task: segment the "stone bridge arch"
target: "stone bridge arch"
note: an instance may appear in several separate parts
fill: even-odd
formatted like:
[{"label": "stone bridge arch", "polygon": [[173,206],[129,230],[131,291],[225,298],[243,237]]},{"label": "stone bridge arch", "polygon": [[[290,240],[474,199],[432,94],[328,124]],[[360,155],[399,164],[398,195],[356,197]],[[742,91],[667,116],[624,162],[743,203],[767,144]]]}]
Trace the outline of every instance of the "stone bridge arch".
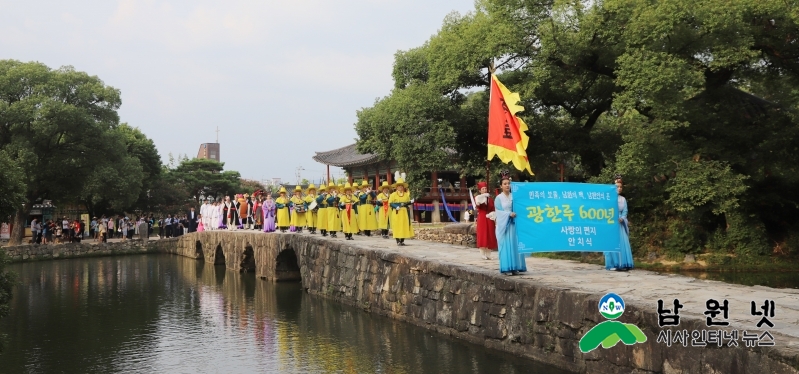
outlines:
[{"label": "stone bridge arch", "polygon": [[258,266],[256,271],[256,275],[261,278],[266,280],[279,282],[284,281],[299,281],[302,279],[301,272],[301,260],[300,251],[297,249],[301,247],[300,242],[309,238],[303,235],[277,235],[268,234],[262,236],[260,247],[255,247],[255,254]]},{"label": "stone bridge arch", "polygon": [[249,244],[245,247],[241,255],[239,260],[238,267],[240,272],[256,272],[256,264],[254,254],[254,250],[253,246]]},{"label": "stone bridge arch", "polygon": [[217,265],[225,265],[227,269],[242,272],[254,272],[260,278],[272,281],[302,281],[303,249],[306,253],[316,239],[301,235],[289,235],[265,234],[258,232],[237,232],[233,233],[219,230],[193,233],[180,237],[178,254],[202,260]]},{"label": "stone bridge arch", "polygon": [[223,248],[221,243],[219,244],[218,244],[214,247],[213,252],[209,257],[212,261],[208,261],[216,265],[222,264],[222,265],[226,264],[226,259],[225,257]]},{"label": "stone bridge arch", "polygon": [[273,280],[278,282],[285,281],[299,281],[302,279],[300,269],[298,257],[295,250],[292,248],[287,248],[280,251],[276,256],[274,269]]}]

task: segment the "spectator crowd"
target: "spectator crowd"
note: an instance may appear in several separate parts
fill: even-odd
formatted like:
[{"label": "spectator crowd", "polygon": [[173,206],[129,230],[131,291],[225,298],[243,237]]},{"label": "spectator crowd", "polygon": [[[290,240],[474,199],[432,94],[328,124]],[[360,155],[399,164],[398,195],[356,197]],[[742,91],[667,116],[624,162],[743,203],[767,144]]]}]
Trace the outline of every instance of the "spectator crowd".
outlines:
[{"label": "spectator crowd", "polygon": [[80,243],[83,239],[90,238],[100,242],[105,242],[109,239],[117,239],[128,240],[140,234],[141,223],[147,225],[147,235],[152,236],[156,229],[158,237],[165,238],[176,237],[197,230],[198,215],[193,208],[183,216],[169,214],[163,218],[156,220],[153,215],[131,218],[121,215],[108,217],[104,215],[100,217],[93,217],[88,224],[84,221],[79,219],[69,219],[65,217],[47,220],[42,223],[37,217],[31,221],[30,226],[32,237],[31,242],[39,244]]}]

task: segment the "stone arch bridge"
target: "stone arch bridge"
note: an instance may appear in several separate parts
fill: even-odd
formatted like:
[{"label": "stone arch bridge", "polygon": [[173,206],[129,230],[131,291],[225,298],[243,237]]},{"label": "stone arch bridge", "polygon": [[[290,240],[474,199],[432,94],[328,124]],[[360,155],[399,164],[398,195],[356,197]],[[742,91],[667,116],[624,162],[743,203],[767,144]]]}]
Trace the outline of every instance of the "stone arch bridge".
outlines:
[{"label": "stone arch bridge", "polygon": [[299,253],[309,254],[309,248],[331,243],[320,240],[319,243],[313,243],[313,238],[308,236],[275,234],[270,236],[259,232],[208,231],[181,236],[176,240],[176,244],[161,247],[162,251],[200,260],[217,265],[223,264],[231,270],[242,272],[254,272],[258,277],[273,281],[298,281],[302,279],[300,260]]}]

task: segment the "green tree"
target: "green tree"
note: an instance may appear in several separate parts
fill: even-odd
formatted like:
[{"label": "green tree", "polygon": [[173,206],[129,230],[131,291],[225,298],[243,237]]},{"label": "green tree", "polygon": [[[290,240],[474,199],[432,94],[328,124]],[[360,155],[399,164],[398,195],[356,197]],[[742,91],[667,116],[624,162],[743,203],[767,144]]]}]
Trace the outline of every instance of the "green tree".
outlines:
[{"label": "green tree", "polygon": [[[0,151],[0,223],[6,222],[6,218],[15,212],[20,207],[24,200],[24,195],[25,187],[23,183],[22,171],[20,169],[4,151]],[[9,314],[9,308],[15,277],[14,273],[5,270],[6,261],[6,251],[0,248],[0,320]],[[0,354],[3,350],[4,334],[0,334]]]},{"label": "green tree", "polygon": [[[374,107],[361,110],[357,113],[358,119],[356,130],[359,136],[358,147],[361,152],[377,153],[384,159],[395,159],[403,169],[411,171],[426,171],[447,168],[453,159],[450,151],[454,145],[455,133],[451,122],[453,109],[456,104],[449,98],[434,90],[432,86],[424,84],[413,84],[401,89],[395,89],[391,95],[376,102]],[[428,183],[423,173],[407,173],[407,181],[411,186],[412,190],[418,194]]]},{"label": "green tree", "polygon": [[127,211],[135,209],[147,212],[152,211],[152,203],[150,199],[150,194],[160,175],[162,166],[160,157],[153,141],[137,128],[130,126],[125,122],[104,134],[102,141],[105,145],[106,152],[98,152],[93,155],[97,159],[102,158],[102,162],[98,162],[97,166],[85,180],[80,199],[90,214],[97,216],[108,213]]},{"label": "green tree", "polygon": [[194,203],[190,200],[193,195],[188,192],[184,186],[178,182],[165,166],[164,171],[153,182],[148,194],[146,212],[150,212],[163,214],[176,213],[185,211],[188,205]]},{"label": "green tree", "polygon": [[0,222],[7,222],[6,218],[15,212],[24,203],[24,197],[25,187],[23,183],[22,169],[18,167],[5,151],[0,151]]},{"label": "green tree", "polygon": [[243,193],[251,193],[258,190],[266,191],[266,187],[261,183],[259,181],[241,178],[240,181],[240,188],[237,190]]},{"label": "green tree", "polygon": [[185,159],[173,170],[170,170],[167,180],[177,182],[189,194],[186,199],[193,199],[197,198],[201,195],[218,197],[229,196],[239,192],[241,185],[239,172],[235,171],[223,171],[224,163],[213,160],[196,158],[191,160]]},{"label": "green tree", "polygon": [[609,183],[614,173],[624,173],[636,226],[634,230],[651,224],[641,243],[659,243],[680,231],[706,245],[710,237],[721,237],[726,250],[747,249],[743,253],[766,253],[766,234],[776,241],[799,227],[799,198],[792,191],[799,189],[799,177],[795,166],[799,160],[799,90],[795,89],[799,74],[798,13],[792,3],[745,0],[693,2],[682,0],[653,2],[640,0],[610,0],[601,2],[513,0],[478,0],[475,11],[465,15],[450,14],[439,32],[422,46],[395,54],[394,89],[389,96],[358,112],[359,150],[394,159],[412,176],[447,165],[439,149],[454,149],[459,169],[472,173],[484,165],[489,72],[493,66],[508,88],[521,94],[524,120],[530,125],[528,153],[537,180],[557,180],[557,165],[566,165],[566,179]]},{"label": "green tree", "polygon": [[[406,173],[412,192],[417,195],[430,183],[425,173],[432,170],[455,169],[464,174],[485,175],[486,162],[488,93],[483,90],[489,83],[488,69],[496,56],[502,56],[498,63],[499,67],[516,64],[522,58],[511,51],[514,44],[522,44],[523,35],[507,23],[497,23],[484,10],[462,16],[454,12],[445,18],[441,31],[420,47],[396,53],[393,71],[395,86],[391,95],[377,101],[374,106],[359,111],[356,129],[359,135],[358,147],[360,151],[378,153],[382,158],[396,160]],[[491,170],[499,171],[502,165],[496,159],[491,165]]]},{"label": "green tree", "polygon": [[24,234],[24,226],[32,206],[38,199],[76,196],[83,190],[84,182],[103,160],[95,155],[111,151],[100,140],[106,139],[106,133],[118,125],[117,110],[121,102],[119,91],[105,84],[97,77],[66,67],[54,70],[40,63],[25,63],[13,60],[0,60],[0,147],[22,171],[24,187],[24,205],[16,209],[10,245],[20,244]]},{"label": "green tree", "polygon": [[124,211],[132,206],[136,200],[140,197],[144,181],[152,182],[151,176],[145,175],[140,156],[129,151],[130,142],[135,142],[135,137],[131,136],[132,130],[126,125],[121,125],[102,135],[101,141],[106,145],[106,152],[98,152],[93,155],[95,159],[103,158],[103,162],[98,163],[84,181],[81,199],[90,214],[97,215],[100,210],[111,211]]},{"label": "green tree", "polygon": [[158,179],[160,178],[163,167],[159,153],[152,139],[148,138],[139,128],[130,126],[126,123],[123,123],[116,129],[124,135],[127,155],[138,160],[142,170],[141,188],[137,200],[133,203],[133,207],[145,211],[151,211],[150,197],[150,193]]}]

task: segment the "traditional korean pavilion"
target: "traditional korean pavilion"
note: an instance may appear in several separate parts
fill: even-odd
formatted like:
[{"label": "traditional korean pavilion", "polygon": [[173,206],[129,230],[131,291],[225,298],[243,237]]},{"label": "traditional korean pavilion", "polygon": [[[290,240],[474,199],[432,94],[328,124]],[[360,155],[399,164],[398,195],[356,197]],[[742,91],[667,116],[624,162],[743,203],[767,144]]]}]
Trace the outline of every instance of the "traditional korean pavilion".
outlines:
[{"label": "traditional korean pavilion", "polygon": [[[414,215],[417,222],[434,222],[463,221],[462,212],[466,209],[471,209],[468,187],[475,184],[475,178],[462,178],[459,172],[452,170],[441,170],[439,171],[428,171],[424,174],[429,177],[430,183],[424,190],[422,196],[416,199],[414,206]],[[335,166],[344,169],[348,177],[348,182],[360,184],[362,180],[367,180],[374,189],[378,189],[382,182],[393,183],[393,173],[399,168],[394,160],[381,160],[378,155],[370,153],[366,154],[358,153],[355,143],[347,146],[329,151],[317,152],[313,159],[328,166],[328,180],[330,180],[329,166]]]}]

